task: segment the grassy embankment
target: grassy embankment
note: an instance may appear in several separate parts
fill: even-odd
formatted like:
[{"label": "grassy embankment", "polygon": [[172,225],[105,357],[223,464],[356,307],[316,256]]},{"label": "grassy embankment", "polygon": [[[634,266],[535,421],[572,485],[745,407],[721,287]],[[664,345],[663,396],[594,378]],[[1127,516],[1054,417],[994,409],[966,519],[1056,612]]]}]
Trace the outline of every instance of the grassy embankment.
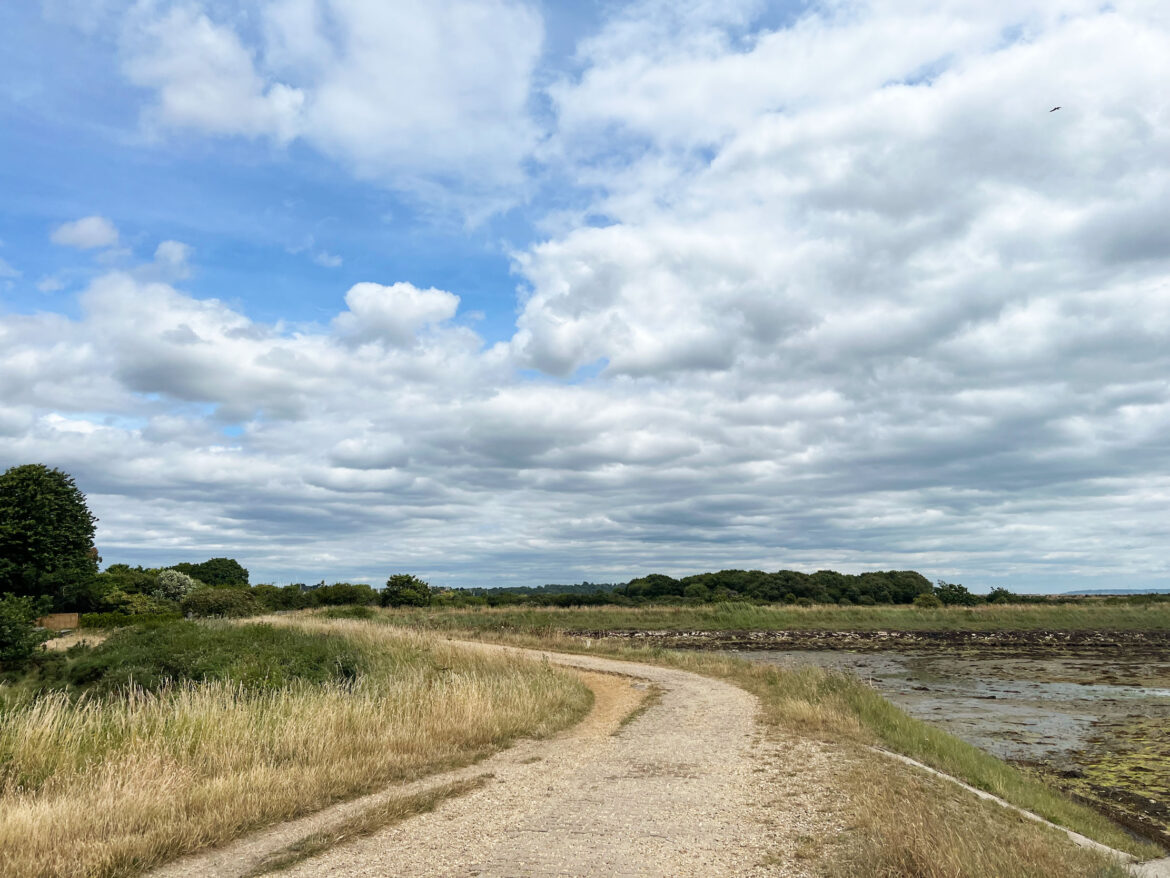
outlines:
[{"label": "grassy embankment", "polygon": [[684,606],[654,605],[639,607],[610,606],[565,608],[545,607],[395,611],[409,624],[441,630],[506,630],[558,632],[568,630],[811,630],[850,631],[1005,631],[1170,630],[1170,602],[1116,604],[1090,598],[1071,603],[1012,605],[991,604],[968,608],[921,609],[910,606],[856,606],[816,605],[811,607],[735,602]]},{"label": "grassy embankment", "polygon": [[299,621],[298,628],[184,624],[166,631],[116,634],[97,647],[73,651],[60,664],[48,663],[37,680],[0,686],[0,874],[7,876],[101,876],[127,874],[388,784],[474,761],[520,736],[545,734],[575,721],[587,711],[592,696],[576,677],[536,663],[461,649],[427,633],[398,631],[364,621],[317,619]]},{"label": "grassy embankment", "polygon": [[847,769],[842,772],[843,791],[856,805],[851,843],[835,852],[837,874],[873,878],[899,876],[1098,876],[1127,874],[1118,864],[1072,846],[1063,835],[1036,825],[997,806],[973,800],[969,794],[874,754],[865,747],[879,746],[907,755],[1067,828],[1143,858],[1158,856],[1157,847],[1135,839],[1098,813],[1069,799],[1042,781],[900,710],[854,676],[812,667],[786,670],[696,651],[677,651],[568,637],[563,630],[634,628],[760,628],[769,622],[778,626],[814,626],[819,622],[839,630],[923,626],[916,630],[961,630],[966,619],[975,619],[981,630],[1033,628],[1146,628],[1165,625],[1167,610],[1121,607],[1114,614],[1077,607],[984,607],[973,610],[924,611],[907,608],[799,608],[722,605],[718,607],[669,607],[502,610],[385,613],[385,620],[394,624],[411,624],[452,634],[569,652],[582,652],[668,665],[728,680],[759,696],[765,724],[777,732],[811,736],[839,746]]}]

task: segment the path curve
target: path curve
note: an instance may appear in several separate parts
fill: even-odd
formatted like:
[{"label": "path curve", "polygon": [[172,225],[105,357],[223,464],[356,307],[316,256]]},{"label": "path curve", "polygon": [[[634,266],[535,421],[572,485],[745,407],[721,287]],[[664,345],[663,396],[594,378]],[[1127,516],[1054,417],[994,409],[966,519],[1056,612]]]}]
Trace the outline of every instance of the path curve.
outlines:
[{"label": "path curve", "polygon": [[[734,685],[692,673],[644,664],[467,642],[469,648],[513,651],[586,672],[622,676],[621,689],[656,687],[661,695],[625,727],[619,724],[638,699],[606,697],[582,724],[549,740],[523,742],[473,766],[427,779],[432,786],[491,771],[492,780],[467,795],[445,801],[434,812],[416,816],[364,838],[352,839],[280,874],[303,878],[326,876],[618,876],[811,875],[809,842],[840,832],[841,808],[831,800],[836,768],[832,748],[811,740],[766,736],[757,720],[757,699]],[[273,849],[273,832],[281,832],[285,845],[316,827],[317,815],[260,835],[159,869],[156,876],[241,875]]]}]

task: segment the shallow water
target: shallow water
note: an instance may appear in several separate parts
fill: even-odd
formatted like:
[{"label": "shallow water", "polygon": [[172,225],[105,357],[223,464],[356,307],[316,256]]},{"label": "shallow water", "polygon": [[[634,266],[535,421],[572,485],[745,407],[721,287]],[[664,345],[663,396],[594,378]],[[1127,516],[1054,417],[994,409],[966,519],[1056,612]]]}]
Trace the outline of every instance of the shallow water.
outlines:
[{"label": "shallow water", "polygon": [[1170,656],[1111,656],[1093,655],[1025,656],[936,650],[927,652],[793,650],[733,651],[736,656],[759,662],[782,665],[809,664],[856,673],[902,709],[1002,758],[1047,764],[1059,772],[1070,756],[1092,745],[1101,728],[1129,720],[1161,721],[1170,727]]}]

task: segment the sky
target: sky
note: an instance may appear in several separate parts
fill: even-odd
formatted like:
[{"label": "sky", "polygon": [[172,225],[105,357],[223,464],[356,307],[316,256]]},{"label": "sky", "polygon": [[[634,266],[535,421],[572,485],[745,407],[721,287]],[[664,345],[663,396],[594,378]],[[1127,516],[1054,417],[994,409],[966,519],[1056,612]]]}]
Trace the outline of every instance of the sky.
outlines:
[{"label": "sky", "polygon": [[681,575],[715,569],[911,569],[981,591],[1000,585],[1025,592],[1170,585],[1170,10],[1162,0],[816,0],[770,4],[760,0],[539,3],[520,0],[47,0],[0,5],[0,467],[39,462],[73,474],[98,519],[97,544],[105,562],[156,565],[234,556],[261,582],[366,581],[408,571],[445,587],[623,581],[655,571]]}]

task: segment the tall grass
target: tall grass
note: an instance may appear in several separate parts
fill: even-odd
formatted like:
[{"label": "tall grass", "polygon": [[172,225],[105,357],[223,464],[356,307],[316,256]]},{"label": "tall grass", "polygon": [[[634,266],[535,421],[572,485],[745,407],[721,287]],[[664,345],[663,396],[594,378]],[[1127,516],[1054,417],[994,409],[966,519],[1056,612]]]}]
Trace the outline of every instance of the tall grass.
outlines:
[{"label": "tall grass", "polygon": [[187,852],[223,842],[262,825],[291,818],[398,780],[469,762],[521,735],[543,735],[570,723],[587,711],[592,695],[575,677],[530,661],[463,650],[428,635],[395,631],[368,622],[314,620],[302,623],[310,630],[342,634],[364,653],[370,670],[352,682],[317,684],[301,681],[270,689],[246,688],[228,681],[178,685],[154,694],[134,689],[127,697],[72,700],[66,694],[33,695],[0,690],[0,873],[8,878],[31,876],[106,876],[132,873]]},{"label": "tall grass", "polygon": [[1170,630],[1170,602],[1116,605],[1093,599],[1068,604],[1000,605],[924,609],[908,606],[852,606],[818,605],[810,607],[733,602],[687,606],[651,605],[642,607],[500,608],[401,610],[394,612],[403,623],[445,630],[492,630],[505,629],[557,631],[574,630],[683,630],[990,631],[1015,630]]},{"label": "tall grass", "polygon": [[994,804],[977,800],[940,780],[904,770],[889,763],[856,763],[843,779],[843,786],[857,804],[850,842],[838,850],[827,872],[834,878],[949,878],[993,876],[1000,878],[1073,878],[1124,878],[1130,873],[1119,860],[1073,846],[1054,830],[1033,823]]}]

